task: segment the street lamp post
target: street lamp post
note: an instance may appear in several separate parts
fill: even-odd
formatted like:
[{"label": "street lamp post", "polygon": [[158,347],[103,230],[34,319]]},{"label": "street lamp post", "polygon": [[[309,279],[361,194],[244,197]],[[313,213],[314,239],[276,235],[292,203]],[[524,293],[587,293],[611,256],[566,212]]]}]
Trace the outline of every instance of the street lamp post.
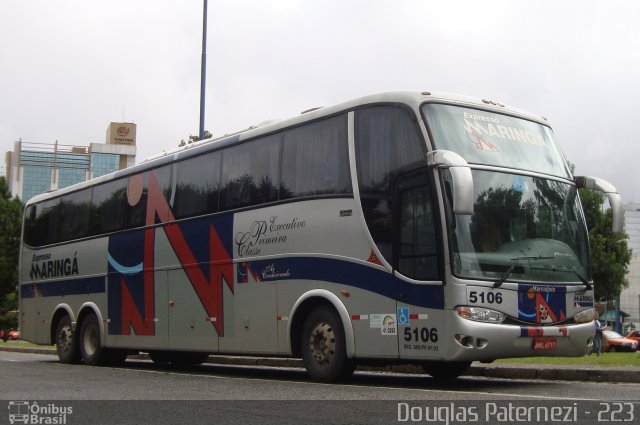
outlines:
[{"label": "street lamp post", "polygon": [[204,0],[203,13],[203,31],[202,44],[201,67],[201,79],[200,102],[200,111],[199,134],[199,140],[204,139],[204,125],[205,103],[206,70],[206,50],[207,28],[207,5],[208,1]]}]

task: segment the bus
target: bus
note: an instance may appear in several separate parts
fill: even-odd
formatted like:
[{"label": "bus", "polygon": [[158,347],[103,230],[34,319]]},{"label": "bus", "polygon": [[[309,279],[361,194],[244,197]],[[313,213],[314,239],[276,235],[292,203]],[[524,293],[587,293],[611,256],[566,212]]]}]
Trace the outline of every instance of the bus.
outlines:
[{"label": "bus", "polygon": [[131,353],[147,352],[153,361],[174,364],[202,364],[210,354],[301,357],[311,379],[328,382],[349,377],[358,364],[417,364],[434,378],[456,378],[473,362],[524,356],[584,356],[593,344],[595,311],[587,229],[577,190],[583,186],[603,191],[610,200],[617,232],[622,230],[621,200],[614,186],[598,178],[573,176],[546,120],[494,101],[428,92],[398,92],[372,95],[222,137],[192,144],[123,170],[35,197],[26,203],[20,261],[20,323],[24,339],[40,344],[55,344],[60,361],[92,365],[121,363]]}]

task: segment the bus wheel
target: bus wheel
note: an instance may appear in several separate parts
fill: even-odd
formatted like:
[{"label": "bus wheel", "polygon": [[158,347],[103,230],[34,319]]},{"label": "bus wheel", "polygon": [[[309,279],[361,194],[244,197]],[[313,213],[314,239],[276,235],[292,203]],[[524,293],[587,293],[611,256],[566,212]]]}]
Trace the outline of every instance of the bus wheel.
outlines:
[{"label": "bus wheel", "polygon": [[462,375],[467,371],[471,364],[471,362],[453,362],[431,361],[429,362],[423,363],[423,370],[437,380],[447,380],[454,379]]},{"label": "bus wheel", "polygon": [[73,332],[71,320],[68,315],[63,315],[58,321],[56,328],[55,339],[56,350],[60,361],[64,363],[78,363],[81,359],[81,357],[76,338]]},{"label": "bus wheel", "polygon": [[345,336],[341,322],[336,312],[330,308],[322,306],[312,311],[304,323],[301,342],[301,351],[304,364],[311,378],[317,381],[330,382],[350,377],[355,369],[355,364],[352,360],[347,358]]},{"label": "bus wheel", "polygon": [[79,335],[79,342],[81,355],[84,363],[88,365],[96,366],[105,363],[106,358],[104,349],[101,344],[100,329],[97,317],[92,313],[87,315],[82,322]]}]

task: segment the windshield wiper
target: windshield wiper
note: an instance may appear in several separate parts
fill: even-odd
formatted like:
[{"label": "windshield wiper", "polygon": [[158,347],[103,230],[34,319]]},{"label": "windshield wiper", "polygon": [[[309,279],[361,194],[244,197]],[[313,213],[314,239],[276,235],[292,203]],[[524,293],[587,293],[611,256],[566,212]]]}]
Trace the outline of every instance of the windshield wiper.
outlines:
[{"label": "windshield wiper", "polygon": [[493,285],[494,288],[500,287],[508,278],[518,264],[519,261],[528,260],[526,261],[536,260],[553,259],[556,257],[550,256],[544,256],[541,255],[537,256],[522,256],[509,259],[513,262],[501,277],[496,280]]},{"label": "windshield wiper", "polygon": [[592,290],[593,288],[592,284],[585,279],[575,268],[558,268],[554,267],[548,268],[541,267],[535,269],[557,272],[567,272],[572,273],[585,285],[587,290]]}]

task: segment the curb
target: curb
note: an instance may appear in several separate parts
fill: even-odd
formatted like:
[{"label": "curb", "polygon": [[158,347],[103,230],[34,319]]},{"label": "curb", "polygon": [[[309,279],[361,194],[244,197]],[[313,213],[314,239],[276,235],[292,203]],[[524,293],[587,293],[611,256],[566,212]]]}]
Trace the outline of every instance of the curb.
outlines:
[{"label": "curb", "polygon": [[[474,363],[465,374],[465,376],[473,376],[508,379],[555,380],[597,382],[628,383],[640,383],[640,368],[634,367],[613,367],[609,368],[597,367],[583,367],[579,369],[563,366],[538,364],[534,367],[525,367],[508,364],[484,364]],[[274,367],[295,368],[304,368],[302,360],[292,358],[211,355],[206,363],[224,365]],[[363,371],[386,372],[414,374],[425,374],[419,365],[394,365],[385,367],[359,366],[357,370]],[[5,346],[0,346],[0,351],[16,352],[23,353],[56,355],[56,350],[51,348]],[[148,359],[146,353],[131,357],[139,359]]]}]

